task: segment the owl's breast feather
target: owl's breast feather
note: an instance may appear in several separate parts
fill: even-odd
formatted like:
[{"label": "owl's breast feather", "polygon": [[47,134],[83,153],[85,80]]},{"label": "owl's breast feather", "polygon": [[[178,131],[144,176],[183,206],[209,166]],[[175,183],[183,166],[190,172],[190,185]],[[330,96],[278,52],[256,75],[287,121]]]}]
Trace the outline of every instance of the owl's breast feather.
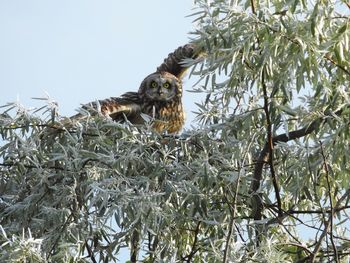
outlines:
[{"label": "owl's breast feather", "polygon": [[155,113],[155,120],[152,126],[155,131],[162,133],[160,132],[175,133],[179,133],[183,127],[185,122],[185,113],[181,104],[173,102],[173,103],[168,104],[161,107],[157,107],[155,108],[156,112]]}]

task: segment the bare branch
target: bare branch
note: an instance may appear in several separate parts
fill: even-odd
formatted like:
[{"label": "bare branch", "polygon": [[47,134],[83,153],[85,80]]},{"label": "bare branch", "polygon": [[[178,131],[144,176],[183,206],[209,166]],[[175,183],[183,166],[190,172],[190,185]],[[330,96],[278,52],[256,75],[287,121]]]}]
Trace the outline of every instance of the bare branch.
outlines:
[{"label": "bare branch", "polygon": [[339,207],[337,208],[333,207],[333,210],[325,209],[327,210],[305,210],[299,211],[301,210],[295,210],[291,209],[287,211],[287,213],[292,214],[317,214],[330,213],[334,212],[336,213],[350,208],[350,206],[342,206],[344,207]]}]

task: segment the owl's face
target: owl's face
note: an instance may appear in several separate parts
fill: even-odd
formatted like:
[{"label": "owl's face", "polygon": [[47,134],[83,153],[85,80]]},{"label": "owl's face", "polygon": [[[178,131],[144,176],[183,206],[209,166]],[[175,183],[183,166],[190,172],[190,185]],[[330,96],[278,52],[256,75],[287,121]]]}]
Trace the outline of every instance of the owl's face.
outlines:
[{"label": "owl's face", "polygon": [[169,73],[165,72],[161,72],[159,73],[154,73],[146,77],[142,83],[140,88],[139,93],[148,100],[168,102],[171,101],[177,97],[181,97],[182,93],[182,88],[181,81],[175,76]]}]

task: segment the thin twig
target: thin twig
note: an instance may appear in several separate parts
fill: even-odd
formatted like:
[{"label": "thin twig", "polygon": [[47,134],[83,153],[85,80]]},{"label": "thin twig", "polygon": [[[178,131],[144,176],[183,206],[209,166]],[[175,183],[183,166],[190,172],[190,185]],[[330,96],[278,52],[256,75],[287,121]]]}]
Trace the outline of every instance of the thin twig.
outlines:
[{"label": "thin twig", "polygon": [[59,241],[61,236],[73,217],[73,213],[69,214],[69,215],[65,221],[63,225],[61,225],[60,229],[57,231],[58,235],[55,241],[56,242],[53,242],[52,246],[48,254],[48,256],[52,254],[56,247]]},{"label": "thin twig", "polygon": [[264,110],[266,118],[267,128],[267,140],[268,144],[269,160],[268,159],[272,181],[275,192],[276,199],[278,207],[278,217],[282,217],[283,213],[282,212],[282,206],[277,178],[275,172],[273,158],[274,160],[274,152],[273,148],[274,148],[272,132],[272,125],[270,117],[270,113],[269,106],[270,108],[269,98],[267,92],[266,80],[265,79],[266,72],[265,67],[262,72],[262,78],[261,82],[263,91],[264,101]]},{"label": "thin twig", "polygon": [[282,245],[289,245],[298,247],[302,249],[308,253],[308,254],[312,254],[312,251],[311,251],[305,246],[298,242],[299,243],[290,242],[289,243],[285,243]]},{"label": "thin twig", "polygon": [[[7,162],[5,163],[0,163],[0,166],[7,167],[14,167],[20,164],[23,167],[29,169],[45,169],[62,171],[71,172],[76,172],[75,170],[71,170],[66,168],[67,167],[54,166],[44,165],[38,166],[20,163],[18,162]],[[99,163],[105,165],[110,168],[112,167],[111,164],[109,164],[101,160],[94,158],[89,158],[83,161],[81,168],[85,168],[85,166],[91,162]]]},{"label": "thin twig", "polygon": [[[311,258],[311,262],[313,262],[317,256],[318,251],[319,252],[322,242],[323,238],[327,235],[328,229],[330,225],[330,220],[328,220],[325,224],[324,230],[323,231],[318,241],[315,246],[312,257]],[[335,213],[334,211],[338,208],[343,201],[350,195],[350,187],[343,195],[342,197],[338,199],[337,203],[335,205],[333,210],[333,214],[330,214],[329,217],[333,217]]]},{"label": "thin twig", "polygon": [[86,240],[85,243],[85,245],[87,249],[89,258],[91,259],[93,263],[97,263],[97,260],[96,260],[93,252],[91,248],[88,243],[88,240]]},{"label": "thin twig", "polygon": [[[64,132],[66,131],[71,134],[77,133],[78,132],[74,129],[67,129],[63,127],[57,126],[59,125],[49,124],[30,124],[28,125],[14,126],[6,127],[2,127],[3,130],[14,130],[28,128],[44,128],[43,130],[47,128],[48,129],[52,129],[57,131],[58,132]],[[90,137],[96,137],[100,136],[99,134],[95,134],[83,132],[82,135],[85,136]]]},{"label": "thin twig", "polygon": [[[325,258],[331,258],[329,257],[334,256],[334,253],[328,253],[327,251],[323,251],[321,249],[319,255],[315,256],[318,257],[320,257],[324,259]],[[311,257],[307,256],[295,262],[298,263],[310,262],[310,258]],[[338,254],[343,257],[345,256],[349,256],[350,254],[350,252],[339,252]]]},{"label": "thin twig", "polygon": [[[226,201],[229,207],[230,215],[231,213],[231,218],[229,224],[229,231],[227,236],[225,248],[224,252],[224,256],[223,263],[227,263],[227,257],[229,253],[229,246],[231,241],[233,230],[234,225],[235,227],[235,221],[237,202],[237,198],[239,189],[241,174],[239,170],[238,175],[238,177],[236,181],[235,187],[233,195],[233,201],[231,205],[231,203],[228,199],[226,195],[225,196]],[[229,188],[228,192],[231,196],[232,194],[232,193]],[[243,238],[238,230],[238,233],[240,236],[243,241]],[[245,159],[247,152],[244,155],[243,160]]]},{"label": "thin twig", "polygon": [[[308,224],[303,221],[299,218],[295,216],[293,212],[289,212],[292,210],[284,211],[284,213],[289,214],[287,215],[293,218],[293,219],[297,221],[302,225],[303,225],[308,228],[313,229],[314,229],[319,232],[320,228]],[[319,214],[330,213],[330,211],[328,210],[324,211],[318,210],[317,211],[307,210],[308,211],[296,211],[297,213],[295,214],[299,214],[299,212],[301,212],[300,214],[306,214],[315,213]],[[349,209],[350,207],[346,206],[342,207],[339,207],[337,210],[335,207],[334,212],[336,213],[339,211],[347,209]],[[334,235],[333,234],[334,238],[345,241],[350,242],[350,239],[348,239],[338,236]],[[273,207],[270,207],[270,209],[273,209]],[[313,246],[312,244],[311,246]],[[316,242],[315,243],[316,245]]]},{"label": "thin twig", "polygon": [[192,244],[191,250],[189,254],[187,256],[183,257],[183,260],[189,263],[190,263],[193,257],[197,252],[199,249],[200,248],[196,248],[198,240],[198,237],[200,229],[201,221],[198,221],[197,225],[194,231],[194,240]]},{"label": "thin twig", "polygon": [[229,224],[229,230],[227,235],[225,247],[224,252],[223,263],[229,262],[228,261],[228,257],[227,259],[229,252],[229,246],[231,242],[231,239],[234,225],[234,221],[235,221],[231,213],[231,218]]},{"label": "thin twig", "polygon": [[328,55],[325,55],[324,58],[328,61],[332,63],[334,65],[339,68],[347,74],[350,75],[350,71],[348,70],[343,66],[339,64],[333,59]]},{"label": "thin twig", "polygon": [[236,202],[239,185],[240,178],[238,178],[236,184],[234,193],[233,198],[233,205],[231,205],[231,203],[228,199],[226,195],[224,196],[229,207],[230,214],[231,216],[229,224],[229,230],[227,235],[225,247],[224,252],[223,263],[226,263],[228,259],[227,259],[229,252],[229,246],[231,241],[235,219]]},{"label": "thin twig", "polygon": [[334,208],[333,206],[332,212],[330,209],[324,210],[295,210],[291,209],[286,212],[286,213],[293,214],[317,214],[330,213],[334,212],[336,213],[340,211],[345,210],[350,208],[350,206],[342,206],[344,207]]},{"label": "thin twig", "polygon": [[331,213],[330,213],[329,217],[330,237],[335,257],[335,262],[339,262],[339,258],[337,249],[334,241],[333,232],[333,214],[335,214],[333,204],[333,199],[331,191],[330,178],[328,166],[325,155],[322,142],[320,140],[320,147],[321,153],[323,160],[323,164],[326,175],[327,188],[328,196],[329,196],[330,208]]},{"label": "thin twig", "polygon": [[[149,258],[152,263],[154,260],[154,254],[159,240],[158,235],[152,235],[150,231],[148,231],[148,251],[150,252],[148,252],[150,256],[150,258]],[[153,238],[153,243],[152,241]]]},{"label": "thin twig", "polygon": [[[56,170],[65,171],[69,172],[70,171],[62,167],[54,166],[39,166],[23,164],[21,162],[21,166],[28,169],[49,169]],[[0,166],[7,167],[13,167],[19,164],[20,163],[11,162],[8,162],[4,163],[0,163]]]},{"label": "thin twig", "polygon": [[[234,223],[235,228],[238,234],[238,235],[243,243],[246,243],[246,241],[243,236],[243,234],[242,234],[240,229],[238,227],[236,223]],[[246,247],[247,252],[248,250],[248,248]],[[236,219],[235,217],[234,219]]]}]

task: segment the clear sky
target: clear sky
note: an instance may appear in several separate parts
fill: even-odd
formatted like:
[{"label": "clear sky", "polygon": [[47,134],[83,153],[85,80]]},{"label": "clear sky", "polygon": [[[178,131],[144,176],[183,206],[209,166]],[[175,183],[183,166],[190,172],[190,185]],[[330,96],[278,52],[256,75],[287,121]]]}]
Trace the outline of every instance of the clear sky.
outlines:
[{"label": "clear sky", "polygon": [[[153,72],[166,56],[176,48],[188,42],[194,27],[191,17],[185,17],[194,12],[192,0],[151,0],[147,1],[87,0],[26,0],[0,0],[0,105],[18,100],[27,108],[43,104],[30,98],[35,97],[45,97],[45,91],[59,104],[60,114],[66,116],[74,114],[76,109],[83,103],[113,96],[118,96],[127,91],[136,91],[144,77]],[[195,110],[194,101],[201,101],[197,94],[185,92],[184,101],[189,121],[193,118],[190,110]],[[190,90],[195,80],[185,78],[185,90]]]}]

